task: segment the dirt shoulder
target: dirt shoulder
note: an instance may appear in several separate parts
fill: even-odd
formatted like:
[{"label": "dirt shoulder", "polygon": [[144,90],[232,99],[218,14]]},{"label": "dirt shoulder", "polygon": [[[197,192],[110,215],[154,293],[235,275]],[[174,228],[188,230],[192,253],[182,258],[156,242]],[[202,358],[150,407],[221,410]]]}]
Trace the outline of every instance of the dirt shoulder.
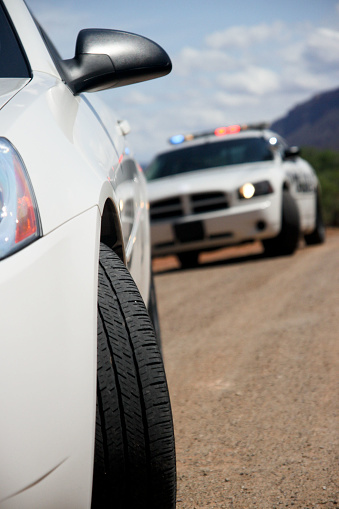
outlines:
[{"label": "dirt shoulder", "polygon": [[338,448],[339,426],[339,231],[329,231],[327,241],[323,246],[301,247],[294,256],[271,259],[262,258],[260,245],[230,249],[203,256],[204,263],[194,270],[178,271],[175,258],[154,261],[155,279],[162,330],[165,363],[172,403],[176,436],[178,479],[178,509],[193,508],[279,508],[283,507],[308,508],[334,508],[339,506],[338,489],[339,483]]}]

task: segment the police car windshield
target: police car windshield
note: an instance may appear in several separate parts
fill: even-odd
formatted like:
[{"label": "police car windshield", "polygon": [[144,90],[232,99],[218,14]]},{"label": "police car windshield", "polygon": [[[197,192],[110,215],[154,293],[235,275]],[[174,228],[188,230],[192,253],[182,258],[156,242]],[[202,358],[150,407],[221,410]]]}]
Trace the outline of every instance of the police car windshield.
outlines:
[{"label": "police car windshield", "polygon": [[273,154],[267,141],[262,137],[248,137],[207,143],[191,146],[186,146],[181,149],[161,154],[154,159],[146,169],[146,178],[150,181],[183,173],[225,166],[272,160]]}]

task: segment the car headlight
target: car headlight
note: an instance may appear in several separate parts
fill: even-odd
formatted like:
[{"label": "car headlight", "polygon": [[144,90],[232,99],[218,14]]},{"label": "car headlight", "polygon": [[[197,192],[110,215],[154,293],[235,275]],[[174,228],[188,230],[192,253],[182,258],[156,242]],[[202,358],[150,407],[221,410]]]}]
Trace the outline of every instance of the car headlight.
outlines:
[{"label": "car headlight", "polygon": [[37,204],[27,171],[21,158],[16,150],[8,140],[0,137],[0,260],[21,249],[41,236],[41,229]]},{"label": "car headlight", "polygon": [[270,194],[274,192],[272,187],[269,181],[263,181],[256,183],[252,183],[248,182],[246,183],[238,189],[238,195],[240,199],[249,199],[255,196],[265,195]]}]

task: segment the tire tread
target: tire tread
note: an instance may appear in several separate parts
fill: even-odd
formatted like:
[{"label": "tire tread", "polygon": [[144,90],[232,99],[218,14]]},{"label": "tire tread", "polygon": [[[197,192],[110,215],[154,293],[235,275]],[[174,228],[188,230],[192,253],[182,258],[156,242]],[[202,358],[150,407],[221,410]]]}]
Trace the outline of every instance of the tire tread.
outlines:
[{"label": "tire tread", "polygon": [[[175,508],[175,455],[172,417],[167,385],[162,360],[147,311],[135,284],[126,268],[114,252],[102,244],[100,252],[98,303],[98,403],[94,476],[92,508],[113,506],[125,509],[136,509],[140,507],[171,509]],[[114,491],[114,500],[107,494]],[[113,483],[113,491],[107,484]]]}]

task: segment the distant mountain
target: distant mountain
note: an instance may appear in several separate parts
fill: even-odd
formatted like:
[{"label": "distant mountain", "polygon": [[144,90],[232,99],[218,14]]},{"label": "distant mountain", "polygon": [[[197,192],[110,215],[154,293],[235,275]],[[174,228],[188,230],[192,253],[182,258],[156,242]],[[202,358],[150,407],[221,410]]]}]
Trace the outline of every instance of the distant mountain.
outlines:
[{"label": "distant mountain", "polygon": [[339,151],[339,87],[338,89],[322,93],[303,103],[298,105],[294,108],[284,117],[272,123],[271,128],[285,138],[290,145],[309,146],[321,149],[329,149]]}]

